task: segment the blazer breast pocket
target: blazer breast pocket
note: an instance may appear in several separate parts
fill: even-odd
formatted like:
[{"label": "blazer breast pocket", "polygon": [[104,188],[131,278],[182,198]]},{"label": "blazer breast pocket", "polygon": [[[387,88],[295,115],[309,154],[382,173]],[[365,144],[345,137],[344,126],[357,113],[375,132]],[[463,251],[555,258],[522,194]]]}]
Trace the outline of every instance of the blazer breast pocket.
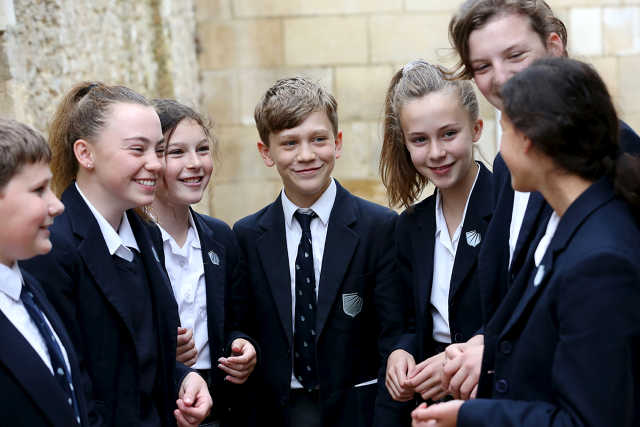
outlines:
[{"label": "blazer breast pocket", "polygon": [[360,323],[363,313],[370,309],[372,302],[369,282],[372,277],[371,273],[362,275],[353,275],[349,276],[345,279],[341,288],[338,292],[334,306],[334,315],[332,320],[332,326],[338,329],[350,330]]}]

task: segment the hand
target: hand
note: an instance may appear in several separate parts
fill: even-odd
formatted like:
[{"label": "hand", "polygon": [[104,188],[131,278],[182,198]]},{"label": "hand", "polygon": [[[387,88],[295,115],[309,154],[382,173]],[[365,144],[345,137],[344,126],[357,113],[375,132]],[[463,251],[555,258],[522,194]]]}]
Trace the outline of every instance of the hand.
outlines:
[{"label": "hand", "polygon": [[412,412],[412,427],[455,427],[457,423],[457,418],[460,407],[464,402],[460,400],[454,400],[448,402],[436,404],[427,407],[426,403],[423,403]]},{"label": "hand", "polygon": [[181,327],[178,327],[177,332],[177,341],[176,360],[188,366],[193,366],[195,363],[198,355],[193,336],[193,330]]},{"label": "hand", "polygon": [[222,357],[218,359],[218,367],[229,375],[225,376],[225,380],[235,384],[241,384],[245,382],[253,371],[257,361],[255,348],[247,339],[237,338],[232,342],[231,351],[231,356],[226,358]]},{"label": "hand", "polygon": [[401,349],[396,349],[388,356],[387,363],[385,384],[392,398],[397,401],[408,401],[413,397],[414,393],[413,387],[408,386],[407,382],[407,375],[415,366],[415,361],[413,356],[409,353]]},{"label": "hand", "polygon": [[436,400],[441,399],[447,395],[446,389],[442,385],[441,381],[443,366],[445,362],[445,357],[444,353],[440,353],[416,365],[413,370],[409,373],[409,377],[407,381],[408,385],[414,389],[417,394],[418,392],[425,401],[429,399]]},{"label": "hand", "polygon": [[452,395],[456,398],[465,400],[476,397],[477,391],[477,387],[481,371],[484,346],[484,335],[476,335],[465,343],[459,344],[455,344],[448,346],[445,352],[447,361],[446,361],[443,372],[443,385],[448,391]]},{"label": "hand", "polygon": [[179,394],[179,398],[176,402],[178,409],[174,410],[174,415],[177,421],[179,427],[198,427],[210,412],[213,403],[206,383],[204,379],[194,372],[190,372],[185,377],[180,387]]}]

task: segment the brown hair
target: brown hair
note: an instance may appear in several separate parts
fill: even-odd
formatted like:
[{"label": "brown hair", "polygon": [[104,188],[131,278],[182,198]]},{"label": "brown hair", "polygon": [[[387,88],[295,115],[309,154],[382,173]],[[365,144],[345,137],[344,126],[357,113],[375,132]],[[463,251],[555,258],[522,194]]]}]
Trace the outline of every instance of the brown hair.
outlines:
[{"label": "brown hair", "polygon": [[383,140],[379,169],[383,183],[387,191],[390,206],[401,206],[408,208],[416,200],[429,180],[417,171],[412,162],[408,151],[405,145],[405,140],[400,121],[401,108],[409,101],[445,89],[452,90],[456,94],[460,104],[469,114],[472,122],[477,121],[479,113],[478,103],[471,82],[461,80],[453,81],[446,79],[441,69],[422,60],[409,62],[393,76],[386,95]]},{"label": "brown hair", "polygon": [[84,82],[76,85],[68,92],[59,105],[50,127],[49,136],[49,142],[52,152],[51,167],[53,172],[52,189],[59,197],[64,190],[76,177],[78,170],[78,165],[73,148],[74,143],[79,139],[84,139],[89,141],[95,137],[106,124],[106,119],[112,105],[118,103],[129,103],[152,106],[146,98],[132,90],[122,86],[109,86],[99,82]]},{"label": "brown hair", "polygon": [[182,120],[187,119],[192,120],[201,127],[211,146],[211,152],[214,159],[218,159],[218,142],[211,130],[211,121],[207,119],[202,115],[193,109],[173,99],[153,99],[151,102],[157,113],[160,119],[163,134],[165,143],[168,143],[177,127]]},{"label": "brown hair", "polygon": [[9,182],[21,169],[23,165],[39,162],[49,162],[51,159],[51,153],[50,149],[42,135],[31,127],[17,121],[0,118],[0,191],[4,189]]},{"label": "brown hair", "polygon": [[472,32],[483,27],[494,17],[509,14],[517,14],[528,17],[532,30],[537,33],[545,46],[547,38],[551,33],[557,33],[562,41],[566,57],[567,33],[564,23],[555,16],[548,4],[542,0],[466,0],[460,7],[449,23],[449,35],[450,41],[458,53],[460,60],[451,74],[453,78],[466,79],[471,79],[473,75],[468,44],[469,38]]},{"label": "brown hair", "polygon": [[302,77],[294,77],[279,80],[268,89],[255,108],[254,116],[259,135],[264,144],[269,145],[269,135],[273,132],[277,132],[297,126],[313,112],[322,111],[326,113],[333,128],[334,136],[336,136],[338,131],[337,102],[331,94],[318,84]]}]

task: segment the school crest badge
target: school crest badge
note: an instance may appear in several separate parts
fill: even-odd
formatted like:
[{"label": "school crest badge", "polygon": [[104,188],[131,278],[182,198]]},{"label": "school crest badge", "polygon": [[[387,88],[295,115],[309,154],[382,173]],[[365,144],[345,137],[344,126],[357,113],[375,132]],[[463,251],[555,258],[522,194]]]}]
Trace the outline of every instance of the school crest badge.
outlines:
[{"label": "school crest badge", "polygon": [[211,249],[208,253],[208,256],[210,260],[213,265],[219,266],[220,262],[219,256],[212,250]]},{"label": "school crest badge", "polygon": [[363,304],[363,300],[361,296],[356,293],[346,293],[342,295],[343,309],[344,313],[352,318],[357,316],[361,312]]},{"label": "school crest badge", "polygon": [[466,232],[465,237],[466,235],[466,240],[468,245],[472,247],[476,247],[481,241],[481,237],[480,233],[475,230],[471,230],[471,231]]}]

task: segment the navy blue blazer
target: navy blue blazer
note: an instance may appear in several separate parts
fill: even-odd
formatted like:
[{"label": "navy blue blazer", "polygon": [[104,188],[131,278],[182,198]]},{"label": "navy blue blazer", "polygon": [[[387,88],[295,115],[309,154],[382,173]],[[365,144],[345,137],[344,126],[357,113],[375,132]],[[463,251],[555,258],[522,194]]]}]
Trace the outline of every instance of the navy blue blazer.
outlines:
[{"label": "navy blue blazer", "polygon": [[[133,331],[135,327],[126,309],[129,297],[126,285],[122,284],[97,222],[73,183],[62,194],[61,200],[65,206],[65,212],[57,217],[50,228],[53,247],[51,252],[22,263],[23,267],[41,281],[47,283],[46,294],[58,312],[70,335],[81,361],[86,367],[88,374],[85,381],[91,388],[91,397],[106,426],[129,426],[139,424],[138,363]],[[157,254],[152,248],[149,233],[142,220],[131,210],[127,215],[138,244],[150,287],[157,344],[157,373],[153,391],[154,400],[164,427],[176,425],[173,413],[179,385],[189,369],[175,360],[178,319],[177,309],[168,280],[162,269]]]},{"label": "navy blue blazer", "polygon": [[[68,427],[77,425],[73,408],[68,405],[67,397],[52,374],[34,349],[6,316],[0,310],[0,335],[4,343],[0,346],[0,425],[20,427],[45,426]],[[68,335],[60,319],[48,301],[36,280],[26,272],[22,271],[24,281],[31,287],[38,306],[43,312],[66,350],[79,408],[82,426],[88,426],[87,405],[80,376],[80,367],[74,350]]]},{"label": "navy blue blazer", "polygon": [[[413,355],[418,363],[437,353],[436,344],[432,337],[433,327],[430,299],[433,276],[433,265],[436,225],[435,213],[436,193],[402,213],[397,221],[396,240],[399,274],[403,284],[408,288],[405,292],[408,297],[405,303],[405,311],[409,317],[407,321],[408,333],[403,336],[396,348],[401,348]],[[473,336],[482,325],[482,316],[479,287],[474,282],[478,254],[486,234],[487,227],[492,216],[493,184],[491,172],[481,162],[479,175],[469,200],[452,272],[449,296],[449,323],[452,342],[464,342]],[[474,246],[469,244],[465,234],[474,232],[480,236],[480,241]]]},{"label": "navy blue blazer", "polygon": [[[257,343],[248,336],[237,329],[243,320],[236,317],[242,315],[242,302],[234,305],[231,300],[232,290],[242,279],[242,269],[240,265],[239,249],[235,236],[229,226],[222,221],[196,212],[190,209],[200,241],[206,287],[207,325],[212,372],[214,381],[213,390],[213,412],[219,416],[222,424],[240,425],[246,423],[240,421],[248,413],[240,404],[246,404],[243,387],[224,381],[225,373],[217,367],[219,358],[230,356],[232,342],[237,338],[244,338],[252,342],[258,352]],[[165,261],[163,240],[160,232],[154,224],[149,223],[153,243],[163,265]]]},{"label": "navy blue blazer", "polygon": [[[516,277],[520,274],[528,277],[534,267],[533,256],[537,243],[544,233],[545,227],[552,210],[538,191],[531,193],[514,252],[511,267],[508,266],[509,254],[509,236],[514,194],[511,184],[510,172],[499,153],[494,162],[493,171],[495,194],[494,216],[488,228],[485,242],[478,256],[478,272],[476,277],[481,293],[484,326],[481,331],[484,335],[485,344],[481,372],[478,389],[478,397],[490,396],[493,382],[493,349],[496,344],[497,336],[502,330],[524,292],[526,281],[517,281]],[[620,125],[620,146],[622,151],[633,154],[640,153],[640,137],[621,120]]]},{"label": "navy blue blazer", "polygon": [[[390,210],[352,195],[336,182],[337,194],[329,220],[320,278],[316,317],[318,378],[324,426],[373,426],[374,402],[379,389],[386,393],[384,382],[355,388],[354,385],[377,378],[384,373],[383,361],[402,328],[401,290],[396,280],[393,249],[393,231],[397,215]],[[276,201],[256,213],[238,221],[234,227],[246,266],[247,278],[237,292],[237,300],[246,300],[248,332],[261,346],[261,360],[256,372],[258,383],[257,413],[272,425],[290,426],[288,406],[291,380],[293,338],[291,288],[283,208],[279,196]],[[362,300],[362,310],[353,317],[344,312],[343,301],[350,294],[357,294]]]},{"label": "navy blue blazer", "polygon": [[566,211],[540,264],[529,276],[519,275],[516,281],[524,280],[526,284],[524,292],[498,338],[495,350],[495,380],[490,400],[480,399],[468,401],[462,406],[458,418],[458,426],[494,426],[498,425],[541,426],[561,425],[584,426],[637,426],[640,420],[640,269],[637,257],[640,252],[639,229],[626,204],[614,196],[612,185],[605,179],[600,179],[584,192]]}]

